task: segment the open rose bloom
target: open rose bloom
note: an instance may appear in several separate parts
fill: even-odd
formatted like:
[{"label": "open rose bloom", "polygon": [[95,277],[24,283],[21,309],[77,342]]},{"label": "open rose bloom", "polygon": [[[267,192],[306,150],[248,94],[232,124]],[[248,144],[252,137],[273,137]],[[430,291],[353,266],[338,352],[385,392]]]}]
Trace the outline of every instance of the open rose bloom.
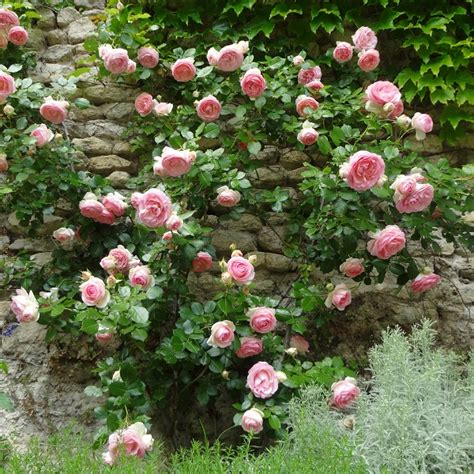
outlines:
[{"label": "open rose bloom", "polygon": [[8,96],[12,94],[16,91],[16,87],[14,78],[10,75],[4,71],[0,71],[0,101],[4,101]]},{"label": "open rose bloom", "polygon": [[255,276],[255,271],[252,263],[248,260],[241,256],[233,256],[227,263],[227,272],[230,276],[236,283],[241,285],[250,284],[253,280]]},{"label": "open rose bloom", "polygon": [[349,158],[349,161],[343,164],[340,168],[339,175],[345,180],[349,187],[359,192],[368,190],[377,184],[384,174],[385,169],[385,165],[384,161],[380,155],[363,150],[357,152]]},{"label": "open rose bloom", "polygon": [[142,265],[138,265],[131,268],[129,272],[129,278],[131,287],[140,287],[144,290],[148,290],[150,287],[154,286],[155,282],[154,276],[151,274],[151,270],[148,266]]},{"label": "open rose bloom", "polygon": [[399,175],[390,187],[395,190],[394,197],[394,202],[398,211],[402,213],[409,213],[420,212],[429,207],[434,197],[434,189],[432,185],[425,182],[426,178],[417,172],[410,175]]},{"label": "open rose bloom", "polygon": [[141,93],[135,100],[135,108],[139,115],[143,117],[151,113],[156,102],[153,98],[151,94],[145,93]]},{"label": "open rose bloom", "polygon": [[137,59],[140,64],[141,65],[146,68],[152,68],[156,67],[159,61],[159,54],[154,48],[150,47],[143,47],[138,50]]},{"label": "open rose bloom", "polygon": [[178,177],[188,172],[196,158],[196,152],[185,150],[176,150],[170,147],[164,147],[161,156],[156,157],[154,158],[155,162],[153,168],[154,173],[163,177]]},{"label": "open rose bloom", "polygon": [[244,412],[242,417],[241,426],[244,431],[249,432],[256,434],[263,430],[263,415],[264,415],[261,411],[256,408],[252,408]]},{"label": "open rose bloom", "polygon": [[309,343],[303,336],[299,335],[292,335],[290,339],[290,347],[296,349],[298,354],[302,355],[309,351]]},{"label": "open rose bloom", "polygon": [[101,267],[108,273],[112,275],[118,273],[127,274],[130,269],[140,265],[140,260],[124,247],[120,244],[118,247],[113,249],[109,252],[108,256],[104,257],[100,262]]},{"label": "open rose bloom", "polygon": [[236,356],[240,358],[245,358],[254,356],[260,354],[263,350],[263,344],[262,340],[256,337],[242,337],[240,340],[240,345],[239,349],[235,352]]},{"label": "open rose bloom", "polygon": [[362,274],[365,270],[363,264],[363,259],[353,258],[349,258],[340,265],[339,269],[346,277],[350,278],[354,278]]},{"label": "open rose bloom", "polygon": [[207,57],[209,64],[224,72],[231,72],[237,70],[243,64],[244,56],[248,51],[248,42],[244,41],[240,41],[240,42],[225,46],[219,51],[212,47],[208,52]]},{"label": "open rose bloom", "polygon": [[99,278],[88,275],[87,280],[82,283],[79,288],[81,292],[82,301],[88,306],[95,306],[101,309],[106,307],[110,300],[110,293],[106,288],[104,282]]},{"label": "open rose bloom", "polygon": [[40,112],[41,116],[50,122],[56,124],[63,123],[67,116],[67,110],[70,104],[66,101],[58,101],[51,98],[53,97],[49,97],[45,99],[45,101],[40,108]]},{"label": "open rose bloom", "polygon": [[264,334],[272,331],[276,328],[277,322],[275,315],[275,309],[266,307],[256,307],[258,308],[253,308],[248,311],[247,315],[250,319],[250,326],[256,333]]},{"label": "open rose bloom", "polygon": [[79,205],[80,212],[83,216],[91,219],[97,222],[104,224],[112,224],[116,221],[116,216],[101,202],[99,202],[98,198],[95,194],[91,193],[87,193],[80,202]]},{"label": "open rose bloom", "polygon": [[384,229],[374,233],[369,233],[369,235],[372,239],[367,244],[367,248],[370,254],[382,260],[387,260],[402,250],[406,244],[406,238],[404,232],[396,225],[387,225]]},{"label": "open rose bloom", "polygon": [[144,193],[140,193],[136,192],[132,194],[131,199],[132,206],[137,210],[137,218],[146,226],[152,228],[156,228],[164,225],[172,213],[172,204],[170,198],[162,191],[156,188],[152,188]]},{"label": "open rose bloom", "polygon": [[360,390],[357,386],[357,381],[353,378],[347,376],[344,380],[334,383],[331,387],[333,394],[330,402],[332,406],[338,409],[345,409],[351,406],[356,401],[360,394]]},{"label": "open rose bloom", "polygon": [[433,127],[433,121],[430,115],[416,112],[413,117],[411,121],[411,126],[415,129],[416,133],[416,140],[423,140],[426,136],[426,134],[432,131]]},{"label": "open rose bloom", "polygon": [[248,69],[240,81],[241,87],[244,94],[251,98],[256,98],[263,94],[266,88],[266,81],[258,68]]},{"label": "open rose bloom", "polygon": [[172,66],[171,71],[172,75],[176,81],[181,82],[186,82],[191,81],[195,77],[196,73],[196,68],[194,65],[194,58],[185,58],[177,60]]},{"label": "open rose bloom", "polygon": [[107,451],[102,455],[103,459],[106,464],[113,465],[120,454],[123,453],[128,456],[135,456],[143,458],[147,452],[151,450],[153,445],[153,437],[149,434],[147,434],[147,430],[143,423],[138,422],[131,425],[127,428],[123,430],[119,430],[113,433],[109,437]]},{"label": "open rose bloom", "polygon": [[351,44],[346,42],[336,42],[336,46],[333,52],[333,58],[340,63],[343,63],[348,61],[352,58],[353,54],[353,48]]},{"label": "open rose bloom", "polygon": [[370,112],[374,113],[380,117],[387,118],[395,120],[402,114],[404,109],[400,91],[394,84],[388,81],[377,81],[367,87],[365,99],[365,109]]},{"label": "open rose bloom", "polygon": [[200,100],[197,104],[196,108],[197,114],[200,118],[206,122],[210,122],[214,121],[218,119],[221,113],[221,105],[219,101],[215,96],[209,95]]},{"label": "open rose bloom", "polygon": [[344,284],[339,284],[329,293],[325,301],[325,306],[329,308],[334,307],[338,309],[339,311],[343,311],[346,307],[350,305],[352,300],[351,293],[350,289]]},{"label": "open rose bloom", "polygon": [[213,347],[224,348],[229,347],[232,343],[234,339],[235,326],[233,322],[226,320],[217,322],[212,326],[211,330],[211,334],[207,341],[208,345]]},{"label": "open rose bloom", "polygon": [[52,141],[54,137],[54,133],[44,124],[41,124],[31,132],[31,136],[35,138],[36,140],[36,146],[41,147]]},{"label": "open rose bloom", "polygon": [[24,288],[16,289],[16,295],[11,297],[11,303],[10,308],[17,318],[18,322],[22,323],[33,322],[39,320],[39,305],[32,291],[28,292]]},{"label": "open rose bloom", "polygon": [[254,396],[264,399],[269,398],[278,390],[279,381],[277,373],[273,367],[266,362],[259,362],[252,366],[248,373],[247,380],[247,384]]},{"label": "open rose bloom", "polygon": [[312,97],[310,97],[305,95],[301,95],[297,97],[295,102],[296,108],[297,113],[302,117],[307,117],[312,110],[317,110],[319,107],[319,103]]},{"label": "open rose bloom", "polygon": [[218,194],[217,199],[218,204],[224,207],[234,207],[240,202],[241,196],[239,192],[228,188],[227,186],[223,186],[217,189]]},{"label": "open rose bloom", "polygon": [[412,291],[415,293],[422,293],[430,290],[437,286],[440,281],[441,281],[441,277],[430,270],[429,272],[420,274],[412,281],[410,286]]},{"label": "open rose bloom", "polygon": [[212,257],[209,253],[205,252],[199,252],[196,256],[192,261],[191,266],[192,264],[192,270],[196,273],[201,273],[206,271],[212,268]]}]

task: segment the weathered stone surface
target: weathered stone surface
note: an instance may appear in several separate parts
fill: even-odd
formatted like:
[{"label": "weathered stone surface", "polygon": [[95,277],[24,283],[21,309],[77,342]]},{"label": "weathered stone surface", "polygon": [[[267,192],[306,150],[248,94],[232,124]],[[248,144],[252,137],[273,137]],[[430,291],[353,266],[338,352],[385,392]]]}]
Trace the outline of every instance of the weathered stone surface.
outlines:
[{"label": "weathered stone surface", "polygon": [[74,4],[79,7],[82,7],[90,9],[92,8],[97,9],[103,9],[105,5],[105,0],[74,0]]},{"label": "weathered stone surface", "polygon": [[134,153],[131,146],[128,142],[123,141],[119,141],[114,144],[113,148],[112,153],[115,154],[126,157],[131,157],[135,154]]},{"label": "weathered stone surface", "polygon": [[421,153],[432,154],[436,154],[442,152],[443,148],[442,140],[439,136],[432,134],[428,134],[425,139],[420,141],[416,140],[414,135],[409,136],[406,140],[407,145],[411,150],[420,152]]},{"label": "weathered stone surface", "polygon": [[268,227],[263,227],[261,231],[258,234],[258,245],[259,249],[269,252],[283,254],[283,245],[282,238],[285,234],[279,234],[275,232],[272,228]]},{"label": "weathered stone surface", "polygon": [[95,85],[87,87],[84,91],[83,96],[89,99],[93,103],[98,105],[113,102],[134,102],[137,92],[135,89],[129,88],[119,87],[108,84],[109,85]]},{"label": "weathered stone surface", "polygon": [[92,120],[99,120],[104,118],[103,112],[101,108],[95,106],[91,106],[85,109],[80,109],[76,107],[72,108],[71,109],[67,117],[72,121],[85,122]]},{"label": "weathered stone surface", "polygon": [[287,175],[288,184],[293,186],[299,184],[303,179],[302,173],[307,169],[304,167],[299,167],[301,168],[294,169],[288,172]]},{"label": "weathered stone surface", "polygon": [[45,240],[41,240],[25,238],[21,238],[15,240],[9,247],[10,250],[18,251],[22,250],[27,252],[50,251],[54,249],[54,245],[52,241]]},{"label": "weathered stone surface", "polygon": [[[35,228],[36,231],[39,236],[50,236],[57,228],[61,227],[63,221],[62,218],[54,215],[46,215],[43,219],[43,225]],[[7,221],[5,222],[5,226],[10,233],[17,235],[26,235],[29,229],[21,226],[17,218],[16,217],[15,213],[11,213],[8,217]]]},{"label": "weathered stone surface", "polygon": [[42,58],[45,61],[49,63],[60,63],[67,62],[72,60],[72,46],[59,44],[57,45],[51,46],[43,53]]},{"label": "weathered stone surface", "polygon": [[51,252],[42,252],[34,254],[30,258],[30,260],[36,264],[37,266],[42,267],[46,265],[52,261],[53,257]]},{"label": "weathered stone surface", "polygon": [[133,114],[135,109],[133,103],[116,103],[114,104],[107,104],[102,107],[105,117],[110,120],[118,120],[118,121],[130,119]]},{"label": "weathered stone surface", "polygon": [[35,82],[40,82],[48,84],[58,79],[63,76],[67,76],[74,71],[74,66],[67,64],[59,64],[39,63],[34,71],[31,71],[29,75],[33,80]]},{"label": "weathered stone surface", "polygon": [[0,252],[1,252],[5,251],[8,247],[10,242],[10,238],[8,236],[4,235],[0,235]]},{"label": "weathered stone surface", "polygon": [[57,29],[50,31],[46,33],[46,40],[49,46],[58,45],[63,45],[67,43],[67,35],[65,31]]},{"label": "weathered stone surface", "polygon": [[261,161],[267,164],[276,164],[280,156],[280,150],[275,146],[270,145],[266,145],[257,155],[250,157],[256,160]]},{"label": "weathered stone surface", "polygon": [[126,187],[126,186],[128,182],[131,177],[129,173],[122,171],[113,171],[107,178],[111,183],[111,185],[115,188],[120,189]]},{"label": "weathered stone surface", "polygon": [[67,7],[62,9],[61,9],[57,16],[57,23],[60,28],[64,28],[82,17],[79,11],[72,7]]},{"label": "weathered stone surface", "polygon": [[231,231],[239,231],[258,232],[262,228],[263,224],[259,218],[251,214],[244,213],[240,215],[240,219],[238,220],[229,219],[221,218],[219,224],[224,228]]},{"label": "weathered stone surface", "polygon": [[296,270],[297,266],[295,261],[283,255],[271,253],[265,253],[265,264],[268,270],[272,272],[281,273],[287,273]]},{"label": "weathered stone surface", "polygon": [[286,177],[284,169],[278,165],[270,165],[269,167],[263,168],[259,168],[252,172],[247,175],[249,179],[255,187],[260,188],[268,189],[277,186],[282,186],[286,184]]},{"label": "weathered stone surface", "polygon": [[95,34],[96,28],[94,24],[88,17],[83,17],[78,20],[71,23],[67,31],[70,44],[75,44],[83,42],[88,38]]},{"label": "weathered stone surface", "polygon": [[293,150],[286,153],[281,157],[280,161],[280,165],[287,170],[291,170],[302,167],[304,163],[311,161],[309,157],[306,153],[297,150]]},{"label": "weathered stone surface", "polygon": [[28,47],[35,51],[40,52],[44,50],[47,46],[46,40],[43,31],[34,29],[29,32]]},{"label": "weathered stone surface", "polygon": [[251,252],[256,250],[256,239],[255,235],[248,232],[238,231],[231,231],[223,229],[218,229],[211,233],[212,241],[212,245],[216,248],[216,253],[220,256],[225,256],[229,257],[231,252],[229,248],[231,244],[235,244],[237,248],[244,253]]},{"label": "weathered stone surface", "polygon": [[114,171],[126,171],[130,172],[134,170],[134,164],[127,160],[116,155],[105,155],[103,156],[98,156],[90,158],[88,162],[88,167],[90,171],[103,175],[107,175]]},{"label": "weathered stone surface", "polygon": [[86,138],[74,138],[72,141],[73,145],[82,151],[88,156],[107,155],[112,153],[113,143],[109,141],[98,138],[93,136]]},{"label": "weathered stone surface", "polygon": [[38,20],[36,26],[40,29],[44,30],[48,30],[52,29],[56,27],[56,18],[54,13],[52,9],[47,8],[43,8],[38,10],[38,12],[41,16],[41,19]]},{"label": "weathered stone surface", "polygon": [[126,128],[114,122],[103,120],[90,120],[84,124],[72,122],[68,122],[70,136],[79,138],[94,137],[115,140],[121,136],[124,132]]}]

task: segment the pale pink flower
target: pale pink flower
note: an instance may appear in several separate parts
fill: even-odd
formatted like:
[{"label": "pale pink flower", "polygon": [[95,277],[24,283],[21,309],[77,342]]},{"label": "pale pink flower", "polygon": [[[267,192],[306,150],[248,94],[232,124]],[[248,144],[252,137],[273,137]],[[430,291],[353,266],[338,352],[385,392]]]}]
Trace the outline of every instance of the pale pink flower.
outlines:
[{"label": "pale pink flower", "polygon": [[153,275],[151,275],[151,269],[147,266],[143,265],[139,265],[134,267],[129,270],[129,275],[130,285],[133,287],[140,286],[144,291],[155,285],[155,280]]},{"label": "pale pink flower", "polygon": [[17,46],[21,46],[27,43],[29,35],[28,34],[27,30],[20,26],[13,26],[8,32],[8,40],[13,44]]},{"label": "pale pink flower", "polygon": [[357,191],[365,191],[375,186],[384,173],[385,169],[385,165],[384,161],[380,155],[363,150],[357,152],[350,157],[348,162],[344,163],[340,168],[339,174],[347,183],[349,187]]},{"label": "pale pink flower", "polygon": [[109,193],[104,197],[102,199],[102,203],[106,209],[112,213],[115,217],[119,217],[123,216],[128,205],[125,201],[125,197],[121,195],[121,194],[117,192]]},{"label": "pale pink flower", "polygon": [[185,150],[176,150],[170,147],[164,147],[161,156],[156,157],[154,158],[155,162],[153,169],[155,174],[165,177],[178,177],[188,172],[191,168],[192,164],[195,160],[197,152]]},{"label": "pale pink flower", "polygon": [[292,335],[290,339],[290,347],[296,349],[298,354],[302,355],[309,351],[309,343],[303,336],[299,335]]},{"label": "pale pink flower", "polygon": [[358,51],[362,50],[366,50],[375,48],[377,44],[377,38],[373,30],[368,27],[363,26],[358,29],[352,37],[353,42],[356,50]]},{"label": "pale pink flower", "polygon": [[247,384],[254,396],[264,399],[269,398],[278,390],[279,383],[277,374],[274,368],[266,362],[258,362],[252,366],[248,373],[247,380]]},{"label": "pale pink flower", "polygon": [[169,115],[172,111],[174,106],[170,103],[160,102],[156,102],[156,100],[154,104],[153,111],[156,116],[165,116]]},{"label": "pale pink flower", "polygon": [[360,390],[357,386],[357,381],[353,378],[347,377],[343,380],[332,384],[331,389],[333,393],[331,400],[331,405],[339,409],[343,409],[347,408],[353,404],[360,394]]},{"label": "pale pink flower", "polygon": [[201,273],[206,271],[212,268],[212,257],[209,253],[205,252],[198,252],[197,256],[192,260],[192,270],[196,273]]},{"label": "pale pink flower", "polygon": [[44,100],[46,101],[40,106],[40,113],[42,117],[51,122],[55,124],[59,124],[63,122],[66,118],[69,105],[68,101],[59,101],[53,100],[50,96]]},{"label": "pale pink flower", "polygon": [[263,334],[273,331],[276,328],[277,322],[275,315],[275,309],[266,307],[258,307],[250,309],[247,313],[247,317],[248,315],[250,319],[250,326],[255,332]]},{"label": "pale pink flower", "polygon": [[234,44],[223,47],[218,54],[217,60],[215,65],[219,70],[227,72],[235,71],[242,65],[244,56],[243,48],[237,44]]},{"label": "pale pink flower", "polygon": [[96,277],[91,276],[79,286],[81,293],[82,301],[88,306],[95,306],[98,308],[105,308],[110,300],[110,293],[106,288],[104,283],[101,279]]},{"label": "pale pink flower", "polygon": [[145,93],[140,93],[135,100],[135,108],[141,117],[146,116],[152,112],[155,102],[151,94]]},{"label": "pale pink flower", "polygon": [[190,81],[195,77],[196,73],[196,68],[194,65],[194,58],[186,58],[177,60],[171,67],[171,72],[175,80],[179,82],[186,82]]},{"label": "pale pink flower", "polygon": [[22,323],[33,322],[39,320],[39,305],[32,291],[28,292],[24,288],[16,289],[16,295],[11,297],[11,303],[10,308],[17,318],[18,322]]},{"label": "pale pink flower", "polygon": [[242,257],[237,256],[230,259],[227,264],[227,271],[235,282],[239,284],[248,284],[254,280],[255,274],[254,268],[252,264],[246,259]]},{"label": "pale pink flower", "polygon": [[0,71],[0,101],[4,101],[8,96],[12,94],[16,91],[16,87],[14,78],[10,75],[4,71]]},{"label": "pale pink flower", "polygon": [[54,134],[45,124],[41,124],[36,128],[32,131],[30,135],[36,139],[36,146],[41,147],[53,140],[54,136]]},{"label": "pale pink flower", "polygon": [[166,222],[165,227],[169,230],[175,232],[182,228],[183,224],[183,220],[178,216],[176,214],[172,214]]},{"label": "pale pink flower", "polygon": [[411,286],[411,290],[415,293],[420,293],[428,291],[434,288],[441,280],[440,276],[432,272],[428,273],[422,273],[417,276],[412,282],[410,286]]},{"label": "pale pink flower", "polygon": [[367,244],[367,248],[370,254],[382,260],[386,260],[399,252],[405,247],[406,239],[404,232],[396,225],[387,225],[384,229],[374,233],[369,233],[369,235],[372,239]]},{"label": "pale pink flower", "polygon": [[314,66],[316,67],[312,67],[304,69],[304,68],[300,69],[299,73],[298,74],[298,83],[301,85],[305,85],[315,80],[319,80],[322,78],[322,74],[321,70],[319,66]]},{"label": "pale pink flower", "polygon": [[252,98],[256,98],[263,94],[266,88],[266,82],[263,76],[258,68],[253,68],[248,70],[240,80],[241,87],[243,92],[248,96]]},{"label": "pale pink flower", "polygon": [[415,129],[416,133],[416,140],[423,140],[426,136],[426,134],[432,131],[433,127],[433,121],[430,115],[416,112],[413,117],[411,121],[411,126]]},{"label": "pale pink flower", "polygon": [[217,189],[218,196],[217,197],[217,203],[224,207],[234,207],[240,202],[241,196],[239,192],[228,188],[227,186],[223,186]]},{"label": "pale pink flower", "polygon": [[304,95],[299,95],[301,96],[298,96],[295,102],[297,112],[300,116],[304,117],[308,116],[307,109],[317,110],[319,107],[319,103],[312,97]]},{"label": "pale pink flower", "polygon": [[352,300],[350,288],[349,290],[345,284],[340,284],[335,286],[335,287],[328,295],[325,301],[325,306],[329,308],[333,306],[337,308],[339,311],[343,311],[346,307],[350,305]]},{"label": "pale pink flower", "polygon": [[307,146],[314,144],[318,139],[319,138],[319,134],[314,128],[310,127],[303,127],[300,131],[297,136],[297,140],[301,143]]},{"label": "pale pink flower", "polygon": [[159,55],[158,51],[151,47],[141,47],[138,51],[137,59],[140,64],[144,67],[148,68],[152,68],[156,67],[159,61]]},{"label": "pale pink flower", "polygon": [[340,265],[339,269],[346,277],[351,278],[355,278],[361,274],[365,271],[363,263],[363,259],[353,258],[349,258]]},{"label": "pale pink flower", "polygon": [[263,350],[263,344],[262,340],[256,337],[241,337],[240,340],[240,345],[239,349],[235,352],[236,356],[240,358],[245,358],[254,356],[260,354]]},{"label": "pale pink flower", "polygon": [[223,348],[229,347],[232,343],[234,339],[235,326],[233,322],[226,320],[214,323],[211,329],[211,334],[207,342],[208,346]]},{"label": "pale pink flower", "polygon": [[198,102],[196,107],[197,115],[203,120],[207,122],[211,122],[217,120],[220,115],[222,107],[219,101],[216,97],[210,95],[205,97]]},{"label": "pale pink flower", "polygon": [[133,193],[131,199],[132,205],[137,211],[137,218],[146,226],[152,228],[163,226],[170,216],[172,211],[172,206],[170,198],[162,191],[156,188],[152,188],[144,193]]},{"label": "pale pink flower", "polygon": [[300,55],[298,55],[293,58],[293,65],[297,66],[301,66],[305,61],[305,59]]},{"label": "pale pink flower", "polygon": [[336,46],[333,52],[333,58],[340,63],[343,63],[348,61],[352,58],[353,54],[353,48],[351,44],[346,42],[336,42]]},{"label": "pale pink flower", "polygon": [[263,430],[263,413],[255,407],[244,412],[241,422],[241,426],[244,431],[249,432],[256,434]]},{"label": "pale pink flower", "polygon": [[374,49],[369,49],[359,53],[358,65],[363,72],[369,72],[377,68],[380,62],[380,56],[378,51]]},{"label": "pale pink flower", "polygon": [[129,58],[128,53],[125,49],[119,48],[113,48],[109,47],[104,49],[103,55],[104,65],[106,69],[113,74],[120,74],[126,72],[129,67]]}]

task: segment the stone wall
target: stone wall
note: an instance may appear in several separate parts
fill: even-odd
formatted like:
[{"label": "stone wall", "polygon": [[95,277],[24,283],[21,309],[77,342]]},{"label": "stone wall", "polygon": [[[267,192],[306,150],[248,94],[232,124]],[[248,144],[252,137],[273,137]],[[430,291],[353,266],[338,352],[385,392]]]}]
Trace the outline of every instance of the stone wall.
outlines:
[{"label": "stone wall", "polygon": [[[337,354],[363,362],[367,349],[387,326],[399,324],[406,328],[423,317],[428,317],[436,321],[442,344],[467,351],[473,344],[474,263],[472,256],[463,254],[446,244],[443,248],[443,255],[435,260],[435,269],[443,275],[443,282],[429,294],[413,298],[406,290],[398,291],[394,281],[388,281],[381,287],[361,287],[354,295],[352,305],[320,330],[314,330],[311,337],[312,355],[318,358],[328,354]],[[83,386],[95,382],[89,371],[101,349],[81,342],[44,344],[45,329],[35,323],[21,326],[11,337],[2,337],[0,357],[6,360],[10,366],[8,378],[0,374],[0,389],[9,392],[15,405],[15,411],[6,415],[0,425],[0,436],[17,437],[19,444],[24,444],[26,436],[46,433],[66,424],[73,418],[79,419],[83,428],[94,430],[92,410],[98,400],[83,396]],[[74,110],[66,123],[67,133],[80,151],[83,168],[110,178],[116,188],[124,188],[130,176],[137,172],[137,157],[133,155],[129,143],[120,138],[133,111],[133,101],[138,92],[130,86],[95,82],[89,73],[79,81],[80,95],[90,100],[92,106],[85,110]],[[288,216],[283,213],[268,213],[264,220],[250,213],[243,214],[239,221],[230,220],[216,208],[215,215],[207,216],[207,223],[213,228],[212,241],[219,257],[229,255],[229,244],[235,243],[243,252],[257,254],[255,288],[258,293],[280,297],[287,295],[288,289],[297,276],[295,262],[284,255],[284,240]],[[71,72],[84,58],[83,41],[95,31],[94,20],[104,2],[91,0],[75,0],[81,12],[74,8],[65,8],[56,15],[50,8],[42,11],[43,17],[32,34],[30,44],[37,50],[39,61],[36,70],[31,72],[33,80],[47,83]],[[286,188],[294,200],[298,197],[297,187],[305,161],[324,164],[322,156],[267,145],[257,156],[259,167],[249,177],[255,189],[271,189],[277,186]],[[61,223],[60,215],[49,217],[38,239],[25,238],[15,216],[4,216],[5,226],[0,229],[0,252],[12,257],[19,251],[29,253],[32,260],[40,266],[49,260],[53,246],[50,235]],[[474,158],[474,135],[468,135],[456,149],[446,148],[435,133],[422,142],[413,142],[429,161],[447,157],[454,164],[462,164]],[[189,286],[199,295],[206,295],[219,288],[217,264],[213,273],[190,274]],[[0,328],[13,318],[9,311],[9,291],[0,292]],[[423,251],[415,249],[416,255],[423,261]]]}]

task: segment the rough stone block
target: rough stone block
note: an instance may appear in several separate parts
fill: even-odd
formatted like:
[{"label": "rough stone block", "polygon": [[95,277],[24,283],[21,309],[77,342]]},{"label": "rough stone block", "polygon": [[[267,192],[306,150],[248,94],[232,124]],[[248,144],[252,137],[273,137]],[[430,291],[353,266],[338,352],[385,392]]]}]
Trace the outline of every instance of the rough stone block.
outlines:
[{"label": "rough stone block", "polygon": [[83,96],[90,100],[93,103],[99,105],[114,102],[133,102],[138,94],[137,90],[133,88],[118,87],[109,84],[107,85],[95,85],[87,87],[84,91]]},{"label": "rough stone block", "polygon": [[229,248],[231,244],[235,244],[237,249],[238,249],[245,253],[251,252],[256,250],[256,240],[255,235],[247,232],[239,231],[231,231],[223,229],[218,229],[211,233],[212,239],[212,244],[216,249],[217,255],[230,257],[231,252]]},{"label": "rough stone block", "polygon": [[88,156],[107,155],[112,153],[113,143],[96,137],[90,137],[86,138],[74,138],[72,141],[73,145],[82,151]]},{"label": "rough stone block", "polygon": [[57,17],[57,23],[60,28],[64,28],[82,17],[79,11],[72,7],[67,7],[60,10]]},{"label": "rough stone block", "polygon": [[62,63],[71,61],[73,56],[72,51],[72,46],[68,45],[64,45],[58,44],[50,47],[46,49],[42,56],[42,60],[48,63]]},{"label": "rough stone block", "polygon": [[28,238],[21,238],[15,240],[9,247],[9,249],[15,251],[38,252],[38,251],[45,252],[51,251],[54,249],[54,245],[52,241],[32,239]]},{"label": "rough stone block", "polygon": [[258,236],[258,245],[259,249],[269,252],[283,254],[283,244],[282,239],[284,236],[284,234],[278,235],[273,229],[269,227],[263,227]]},{"label": "rough stone block", "polygon": [[122,171],[113,171],[107,178],[110,182],[113,187],[117,189],[123,188],[126,187],[126,186],[128,182],[131,177],[129,173]]},{"label": "rough stone block", "polygon": [[84,42],[88,38],[95,34],[96,30],[96,26],[88,17],[83,17],[78,20],[71,23],[67,31],[68,35],[69,42],[72,44],[76,44]]},{"label": "rough stone block", "polygon": [[267,168],[259,168],[255,170],[248,174],[248,178],[256,188],[270,189],[278,186],[284,186],[286,183],[286,179],[285,170],[281,166],[277,165],[271,165]]},{"label": "rough stone block", "polygon": [[49,46],[58,45],[62,45],[67,44],[67,35],[64,30],[56,29],[50,31],[46,33],[46,40]]},{"label": "rough stone block", "polygon": [[257,232],[263,227],[261,220],[257,217],[251,214],[244,213],[240,215],[240,219],[238,220],[228,219],[222,218],[219,223],[222,227],[228,230],[233,231],[240,231]]},{"label": "rough stone block", "polygon": [[41,19],[39,19],[36,25],[39,29],[43,30],[47,30],[54,29],[56,26],[56,18],[54,13],[52,9],[46,8],[42,8],[44,9],[39,9],[38,12],[41,16]]},{"label": "rough stone block", "polygon": [[135,167],[134,163],[127,160],[116,155],[106,155],[102,156],[98,156],[90,158],[88,162],[88,166],[89,170],[95,173],[103,175],[107,175],[114,171],[123,171],[132,172]]},{"label": "rough stone block", "polygon": [[306,153],[297,150],[293,150],[286,153],[281,157],[280,161],[280,165],[284,168],[288,170],[293,170],[302,167],[304,163],[311,161],[309,157]]}]

